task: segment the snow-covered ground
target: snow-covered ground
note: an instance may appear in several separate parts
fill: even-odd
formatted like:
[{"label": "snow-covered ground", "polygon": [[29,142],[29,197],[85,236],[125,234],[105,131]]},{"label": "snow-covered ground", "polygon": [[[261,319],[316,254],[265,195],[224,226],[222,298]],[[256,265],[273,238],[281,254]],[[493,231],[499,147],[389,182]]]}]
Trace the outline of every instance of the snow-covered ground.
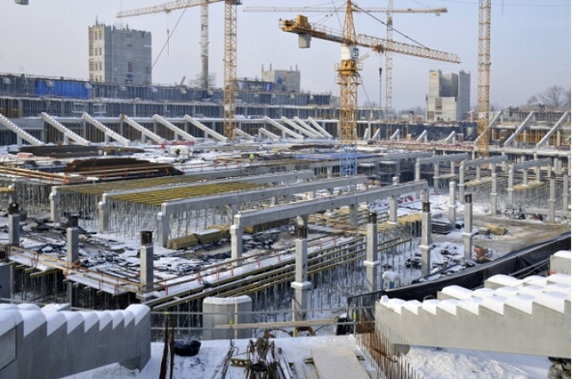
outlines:
[{"label": "snow-covered ground", "polygon": [[[412,347],[405,358],[422,378],[433,379],[488,378],[495,379],[546,378],[550,364],[547,358],[543,357],[449,349],[418,347]],[[231,346],[228,340],[203,341],[199,354],[193,357],[175,357],[174,378],[211,378],[217,367]],[[301,362],[306,358],[311,357],[311,349],[317,347],[340,346],[348,346],[360,353],[353,336],[281,338],[274,339],[275,345],[284,349],[290,362]],[[148,379],[155,379],[159,376],[163,347],[163,343],[152,343],[152,358],[142,371],[126,369],[117,363],[67,377],[69,379],[135,378]],[[234,340],[238,358],[244,358],[249,339]],[[230,366],[226,378],[244,378],[244,368]],[[363,364],[366,369],[373,368],[366,360]]]}]

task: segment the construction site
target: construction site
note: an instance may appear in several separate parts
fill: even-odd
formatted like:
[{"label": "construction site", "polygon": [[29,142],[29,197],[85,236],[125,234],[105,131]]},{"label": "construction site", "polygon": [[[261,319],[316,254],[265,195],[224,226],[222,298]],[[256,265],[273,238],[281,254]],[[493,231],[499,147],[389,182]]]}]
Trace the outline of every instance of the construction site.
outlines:
[{"label": "construction site", "polygon": [[[309,21],[305,14],[280,20],[280,30],[298,37],[298,47],[309,48],[311,39],[331,41],[342,51],[336,71],[340,94],[301,92],[299,70],[263,70],[261,81],[236,78],[237,10],[242,1],[224,1],[224,88],[216,89],[209,84],[208,49],[208,10],[222,0],[190,0],[119,12],[118,19],[196,7],[201,9],[201,78],[195,85],[158,86],[143,74],[105,79],[107,62],[100,70],[100,42],[117,29],[97,24],[90,32],[90,80],[0,73],[0,342],[0,378],[65,377],[120,362],[116,376],[155,377],[169,372],[176,377],[319,378],[430,378],[419,363],[425,347],[536,356],[545,374],[570,375],[570,225],[571,109],[525,108],[490,109],[491,0],[479,0],[478,81],[477,109],[466,118],[469,102],[460,83],[446,114],[462,116],[456,121],[444,121],[445,105],[431,99],[433,121],[392,116],[392,53],[441,62],[460,63],[456,54],[393,40],[392,17],[394,13],[447,13],[447,9],[394,9],[392,0],[383,8],[363,8],[349,0],[336,10],[344,20],[340,32]],[[357,47],[386,55],[386,107],[358,107],[361,63]],[[381,13],[387,16],[387,38],[356,33],[355,13]],[[192,340],[204,349],[193,358],[179,356],[174,341]],[[285,7],[250,7],[249,12],[293,12]],[[468,74],[444,77],[439,71],[439,80],[468,83]],[[307,7],[299,12],[328,12],[323,7]],[[42,359],[55,343],[63,349]],[[66,361],[64,352],[75,352],[73,363]]]}]

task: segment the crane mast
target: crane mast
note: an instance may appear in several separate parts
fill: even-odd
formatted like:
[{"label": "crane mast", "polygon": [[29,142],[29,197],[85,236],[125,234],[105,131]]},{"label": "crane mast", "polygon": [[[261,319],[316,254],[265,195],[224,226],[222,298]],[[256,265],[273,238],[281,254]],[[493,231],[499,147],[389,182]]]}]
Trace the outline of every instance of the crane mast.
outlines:
[{"label": "crane mast", "polygon": [[479,12],[478,71],[478,112],[477,127],[479,138],[477,149],[480,154],[484,156],[488,156],[488,150],[490,137],[488,130],[490,103],[490,50],[491,0],[479,0]]},{"label": "crane mast", "polygon": [[341,141],[343,145],[350,145],[355,144],[356,140],[357,104],[357,87],[359,83],[358,64],[357,59],[359,55],[356,40],[356,36],[351,1],[347,0],[342,35],[344,42],[341,47],[341,61],[337,69],[340,88],[340,111],[339,120],[341,136]]},{"label": "crane mast", "polygon": [[226,137],[231,140],[235,138],[235,109],[236,83],[237,15],[236,6],[241,4],[243,0],[177,0],[157,5],[135,9],[122,11],[117,14],[118,18],[137,16],[164,12],[167,13],[179,9],[183,9],[197,6],[201,6],[201,87],[208,88],[208,46],[209,42],[208,29],[208,6],[212,3],[224,1],[225,5],[224,34],[224,61],[225,65],[224,72],[224,102],[223,106],[224,120],[224,132]]},{"label": "crane mast", "polygon": [[233,141],[235,137],[235,107],[236,85],[236,61],[237,39],[237,14],[236,5],[240,4],[241,0],[225,0],[225,36],[224,40],[225,44],[224,53],[224,136]]},{"label": "crane mast", "polygon": [[[386,63],[386,97],[385,112],[386,116],[391,112],[392,106],[392,82],[393,60],[393,55],[391,51],[387,51],[385,55]],[[388,0],[387,15],[387,32],[386,37],[388,41],[393,41],[393,0]]]}]

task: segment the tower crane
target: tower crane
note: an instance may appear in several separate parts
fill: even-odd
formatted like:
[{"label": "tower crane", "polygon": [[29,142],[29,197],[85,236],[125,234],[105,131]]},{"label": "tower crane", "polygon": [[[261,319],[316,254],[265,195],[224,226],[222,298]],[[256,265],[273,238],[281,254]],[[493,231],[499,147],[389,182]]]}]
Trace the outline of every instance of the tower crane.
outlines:
[{"label": "tower crane", "polygon": [[280,20],[280,28],[284,31],[299,34],[299,48],[310,48],[311,37],[341,43],[341,61],[337,69],[340,87],[340,138],[343,145],[355,145],[357,134],[356,126],[357,122],[357,87],[359,80],[358,46],[370,48],[377,52],[391,52],[441,61],[455,63],[460,63],[458,56],[454,54],[419,46],[375,37],[362,34],[356,34],[353,19],[353,13],[354,9],[351,0],[346,0],[344,25],[342,33],[322,26],[309,23],[307,16],[299,15],[293,20]]},{"label": "tower crane", "polygon": [[490,139],[488,127],[489,121],[490,99],[490,67],[491,63],[490,59],[491,11],[491,0],[479,0],[479,20],[478,53],[478,116],[477,121],[478,141],[477,150],[483,156],[488,156],[489,141]]},{"label": "tower crane", "polygon": [[225,13],[224,26],[225,31],[224,40],[224,103],[223,107],[224,113],[224,134],[228,139],[233,140],[235,136],[235,129],[236,125],[235,118],[236,76],[237,22],[237,17],[236,6],[241,4],[243,0],[177,0],[153,6],[123,11],[119,12],[115,17],[122,18],[163,12],[168,13],[174,10],[183,9],[197,6],[201,6],[201,57],[202,63],[201,82],[203,87],[208,87],[208,4],[224,1],[225,5],[224,15]]},{"label": "tower crane", "polygon": [[[410,9],[412,8],[398,9],[393,8],[393,0],[388,0],[388,4],[387,8],[373,7],[354,9],[354,12],[386,13],[387,19],[386,25],[387,29],[386,40],[393,41],[393,14],[415,13],[416,14],[427,14],[431,13],[438,16],[442,13],[447,13],[447,8]],[[277,7],[251,6],[243,8],[243,12],[293,12],[316,13],[330,13],[342,11],[342,8],[322,7]],[[385,73],[386,79],[386,99],[385,106],[387,114],[392,108],[392,83],[393,59],[391,51],[385,51],[385,57],[386,69]]]}]

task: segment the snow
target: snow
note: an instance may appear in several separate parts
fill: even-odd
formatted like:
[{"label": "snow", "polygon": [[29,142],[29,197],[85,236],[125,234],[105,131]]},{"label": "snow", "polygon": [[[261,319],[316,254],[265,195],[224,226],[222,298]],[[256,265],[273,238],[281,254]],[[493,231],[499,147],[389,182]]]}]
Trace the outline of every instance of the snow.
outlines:
[{"label": "snow", "polygon": [[506,298],[495,295],[484,298],[481,304],[481,306],[491,310],[501,315],[504,315],[504,306],[506,302]]},{"label": "snow", "polygon": [[459,308],[463,309],[475,315],[479,315],[479,307],[482,302],[482,299],[478,298],[472,298],[468,299],[464,299],[460,300],[457,304]]},{"label": "snow", "polygon": [[452,285],[446,287],[441,290],[442,293],[454,298],[459,299],[467,299],[471,297],[472,297],[473,293],[472,291],[457,285]]},{"label": "snow", "polygon": [[47,335],[49,336],[54,332],[64,325],[66,322],[66,318],[62,313],[58,312],[50,312],[46,314],[47,326]]},{"label": "snow", "polygon": [[559,292],[565,294],[570,294],[571,290],[571,289],[570,285],[563,284],[559,283],[554,283],[552,284],[548,284],[544,289],[545,292],[551,292],[551,291],[555,292]]},{"label": "snow", "polygon": [[81,314],[77,312],[67,311],[62,311],[64,312],[59,312],[64,315],[67,320],[67,333],[69,334],[73,332],[76,328],[82,324],[84,320],[82,315]]},{"label": "snow", "polygon": [[150,310],[148,306],[140,304],[131,304],[126,310],[130,311],[134,316],[135,320],[135,324],[139,324],[140,321],[148,314]]},{"label": "snow", "polygon": [[458,300],[454,299],[447,299],[443,300],[439,300],[437,307],[453,315],[457,315],[457,308]]},{"label": "snow", "polygon": [[480,378],[484,379],[493,378],[509,378],[514,379],[543,378],[547,377],[547,372],[551,362],[545,357],[531,356],[489,352],[469,351],[465,350],[422,347],[413,347],[405,357],[421,377],[428,379],[441,379]]},{"label": "snow", "polygon": [[558,292],[543,292],[536,297],[534,301],[536,303],[561,313],[565,313],[565,303],[566,295]]},{"label": "snow", "polygon": [[487,282],[494,283],[502,286],[509,287],[516,287],[520,285],[523,281],[507,275],[499,274],[491,277],[487,279]]},{"label": "snow", "polygon": [[517,309],[530,315],[532,314],[532,308],[533,310],[532,304],[535,297],[528,295],[516,295],[508,298],[506,304],[511,307]]},{"label": "snow", "polygon": [[81,314],[84,320],[84,332],[88,332],[91,328],[97,324],[99,320],[99,317],[92,311],[81,311],[77,313]]},{"label": "snow", "polygon": [[572,252],[568,250],[562,250],[557,252],[553,255],[556,257],[564,258],[570,260],[572,259]]},{"label": "snow", "polygon": [[566,274],[555,274],[548,276],[547,281],[550,283],[557,283],[564,284],[570,286],[571,282],[571,276]]},{"label": "snow", "polygon": [[24,330],[24,336],[28,335],[35,330],[46,323],[46,318],[43,312],[36,310],[20,310],[20,314],[22,317],[24,324],[23,332]]},{"label": "snow", "polygon": [[0,336],[4,335],[6,333],[16,326],[19,321],[19,320],[16,316],[15,318],[14,312],[0,312]]},{"label": "snow", "polygon": [[112,320],[111,315],[109,311],[97,311],[95,312],[99,319],[99,329],[100,331],[104,329],[111,321]]}]

